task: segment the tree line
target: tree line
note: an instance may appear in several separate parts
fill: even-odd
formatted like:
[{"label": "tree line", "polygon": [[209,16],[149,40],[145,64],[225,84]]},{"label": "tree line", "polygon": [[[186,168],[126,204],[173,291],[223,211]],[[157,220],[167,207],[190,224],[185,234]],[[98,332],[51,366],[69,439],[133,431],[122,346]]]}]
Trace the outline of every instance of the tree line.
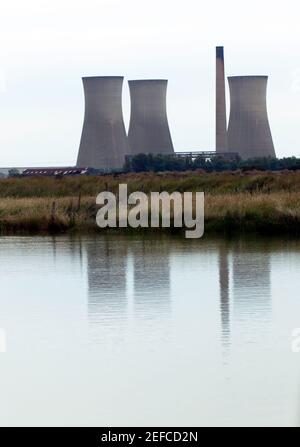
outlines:
[{"label": "tree line", "polygon": [[153,154],[138,154],[127,158],[124,167],[125,172],[152,172],[173,171],[202,170],[206,172],[218,172],[240,170],[247,171],[252,170],[269,171],[296,170],[300,170],[300,158],[295,157],[279,158],[256,158],[243,160],[238,157],[231,159],[216,156],[211,158],[204,158],[201,156],[194,158],[188,157],[176,157],[167,155]]}]

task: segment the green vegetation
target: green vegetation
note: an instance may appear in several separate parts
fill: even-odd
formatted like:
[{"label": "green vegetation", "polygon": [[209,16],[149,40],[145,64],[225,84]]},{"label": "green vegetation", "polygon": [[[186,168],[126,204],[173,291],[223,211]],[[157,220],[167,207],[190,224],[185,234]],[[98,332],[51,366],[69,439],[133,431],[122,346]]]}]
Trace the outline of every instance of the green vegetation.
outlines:
[{"label": "green vegetation", "polygon": [[151,172],[174,171],[182,172],[188,170],[193,170],[200,169],[206,172],[220,172],[238,170],[259,170],[263,171],[300,170],[300,159],[293,157],[280,159],[272,158],[258,158],[246,160],[242,160],[238,157],[227,160],[222,157],[216,157],[211,159],[207,159],[200,157],[193,159],[189,157],[177,157],[165,155],[145,154],[139,154],[127,159],[125,165],[126,172]]},{"label": "green vegetation", "polygon": [[290,192],[300,192],[300,171],[261,172],[257,171],[240,171],[215,173],[205,173],[196,169],[195,171],[154,173],[131,173],[96,176],[54,177],[37,177],[0,179],[0,198],[21,198],[54,197],[58,198],[77,197],[80,192],[82,196],[95,196],[100,192],[106,190],[117,192],[119,183],[127,183],[129,192],[141,190],[147,193],[153,191],[202,191],[216,194],[246,192],[253,193]]},{"label": "green vegetation", "polygon": [[[96,228],[95,218],[97,210],[95,202],[96,195],[104,190],[117,192],[119,183],[127,183],[129,192],[140,190],[146,193],[153,191],[204,191],[206,195],[205,206],[205,214],[206,232],[256,232],[264,234],[278,233],[296,235],[300,234],[300,172],[294,171],[268,172],[245,172],[239,171],[208,174],[198,170],[181,173],[177,172],[159,173],[137,173],[59,178],[47,177],[17,178],[0,179],[0,230],[1,234],[53,233],[69,231],[106,231]],[[137,230],[128,229],[128,231],[159,231],[157,230]]]}]

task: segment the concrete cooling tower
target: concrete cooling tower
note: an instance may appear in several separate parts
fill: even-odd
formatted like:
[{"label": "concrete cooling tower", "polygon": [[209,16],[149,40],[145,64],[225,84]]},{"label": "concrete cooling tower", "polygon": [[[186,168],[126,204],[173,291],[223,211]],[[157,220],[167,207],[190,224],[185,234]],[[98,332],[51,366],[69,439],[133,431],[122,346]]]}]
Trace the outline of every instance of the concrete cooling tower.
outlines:
[{"label": "concrete cooling tower", "polygon": [[83,82],[85,101],[85,112],[84,121],[80,145],[77,162],[77,167],[91,167],[105,170],[118,169],[123,167],[125,160],[125,154],[129,154],[128,142],[123,119],[122,108],[122,91],[123,77],[84,77]]},{"label": "concrete cooling tower", "polygon": [[258,157],[276,157],[268,119],[266,102],[267,76],[236,76],[228,78],[230,91],[230,115],[228,129],[228,150],[239,154],[242,159]]},{"label": "concrete cooling tower", "polygon": [[226,152],[228,148],[227,147],[227,134],[226,111],[226,106],[225,83],[224,54],[224,47],[216,47],[216,152]]},{"label": "concrete cooling tower", "polygon": [[129,145],[131,150],[131,154],[145,153],[170,154],[174,152],[173,146],[168,123],[166,108],[166,102],[167,80],[133,80],[129,82],[131,105],[131,114],[128,135]]}]

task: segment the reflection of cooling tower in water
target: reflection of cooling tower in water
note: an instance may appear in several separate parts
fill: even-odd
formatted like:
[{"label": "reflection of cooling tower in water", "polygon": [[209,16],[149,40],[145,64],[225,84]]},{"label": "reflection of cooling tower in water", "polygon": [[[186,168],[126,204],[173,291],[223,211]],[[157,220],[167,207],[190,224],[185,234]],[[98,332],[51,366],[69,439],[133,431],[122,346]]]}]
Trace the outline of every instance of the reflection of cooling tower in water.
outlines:
[{"label": "reflection of cooling tower in water", "polygon": [[169,242],[164,243],[159,240],[147,240],[137,242],[132,245],[134,260],[134,308],[135,312],[144,318],[150,318],[169,314],[170,310],[170,285]]},{"label": "reflection of cooling tower in water", "polygon": [[89,167],[107,170],[114,169],[119,169],[123,167],[125,160],[125,154],[129,153],[127,138],[123,119],[122,108],[122,89],[123,77],[84,77],[83,81],[85,100],[85,115],[77,163],[78,167]]},{"label": "reflection of cooling tower in water", "polygon": [[230,90],[230,115],[228,129],[228,151],[237,152],[243,160],[244,159],[259,157],[275,157],[275,153],[268,118],[266,100],[267,76],[236,76],[228,78]]},{"label": "reflection of cooling tower in water", "polygon": [[166,100],[167,80],[137,80],[135,81],[129,81],[131,104],[131,112],[128,136],[129,144],[132,154],[149,153],[172,154],[174,151],[168,123],[166,108]]},{"label": "reflection of cooling tower in water", "polygon": [[122,318],[127,308],[126,289],[126,273],[127,245],[121,244],[119,240],[95,239],[87,242],[86,248],[87,252],[88,278],[88,310],[90,319],[101,320],[117,319]]},{"label": "reflection of cooling tower in water", "polygon": [[271,307],[272,307],[271,299],[270,260],[270,254],[267,249],[263,250],[261,243],[256,249],[247,247],[243,249],[242,245],[233,251],[233,285],[234,307],[234,317],[236,323],[240,322],[241,327],[245,334],[249,326],[249,338],[259,337],[266,328],[265,324],[270,320]]}]

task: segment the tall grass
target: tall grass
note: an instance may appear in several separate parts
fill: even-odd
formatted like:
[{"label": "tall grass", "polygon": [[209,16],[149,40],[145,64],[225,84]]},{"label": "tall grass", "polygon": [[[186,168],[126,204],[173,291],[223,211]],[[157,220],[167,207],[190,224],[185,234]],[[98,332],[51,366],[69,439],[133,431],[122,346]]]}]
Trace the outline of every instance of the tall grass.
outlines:
[{"label": "tall grass", "polygon": [[[205,222],[206,232],[216,231],[237,232],[256,232],[266,234],[277,233],[300,234],[300,192],[275,192],[269,193],[253,192],[218,193],[207,193],[205,200]],[[97,207],[95,203],[95,196],[82,196],[79,201],[78,196],[60,197],[53,196],[45,197],[8,197],[0,199],[0,230],[1,234],[42,233],[101,231],[96,225],[96,220]]]},{"label": "tall grass", "polygon": [[159,174],[150,173],[90,176],[58,178],[46,177],[16,178],[0,179],[0,198],[11,197],[17,198],[34,197],[53,197],[57,198],[68,197],[75,197],[80,193],[84,196],[95,196],[100,192],[107,189],[116,193],[119,183],[127,183],[129,191],[142,190],[146,192],[164,190],[169,192],[178,191],[204,191],[208,193],[218,194],[248,192],[253,194],[258,193],[285,192],[300,192],[300,172],[296,171],[264,172],[241,172],[205,173],[201,171],[191,171],[182,173],[174,172]]}]

